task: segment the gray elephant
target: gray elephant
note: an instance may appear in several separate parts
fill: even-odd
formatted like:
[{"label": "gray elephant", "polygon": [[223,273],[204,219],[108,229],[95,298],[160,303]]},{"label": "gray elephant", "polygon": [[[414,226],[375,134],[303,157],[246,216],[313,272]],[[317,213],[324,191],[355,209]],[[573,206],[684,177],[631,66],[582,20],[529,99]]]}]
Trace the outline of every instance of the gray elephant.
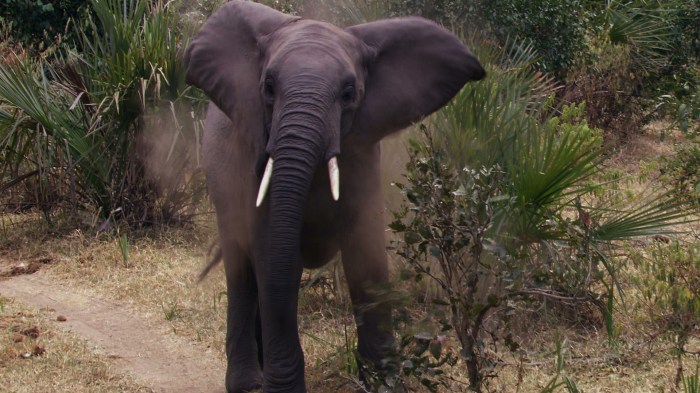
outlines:
[{"label": "gray elephant", "polygon": [[297,303],[302,269],[323,266],[340,250],[358,328],[358,352],[363,360],[377,364],[387,353],[392,342],[391,306],[377,297],[372,287],[388,283],[388,275],[380,178],[380,139],[417,121],[444,105],[469,81],[481,79],[485,73],[480,64],[454,34],[423,18],[399,18],[363,24],[344,29],[322,22],[297,18],[255,3],[232,0],[213,14],[193,39],[185,55],[187,82],[204,90],[210,99],[203,139],[203,162],[209,191],[216,210],[221,250],[227,279],[228,297],[226,351],[228,362],[226,385],[228,392],[246,392],[262,386],[265,392],[305,392],[303,353],[298,336]]}]

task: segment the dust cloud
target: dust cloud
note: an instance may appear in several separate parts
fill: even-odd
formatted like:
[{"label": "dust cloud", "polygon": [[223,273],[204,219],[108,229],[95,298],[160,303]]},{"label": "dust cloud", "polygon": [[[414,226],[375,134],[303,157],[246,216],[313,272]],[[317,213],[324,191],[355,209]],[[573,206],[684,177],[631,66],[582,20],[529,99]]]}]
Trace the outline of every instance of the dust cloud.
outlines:
[{"label": "dust cloud", "polygon": [[186,103],[174,103],[170,102],[154,109],[147,110],[141,120],[142,124],[141,133],[137,136],[136,147],[138,157],[144,165],[144,174],[147,180],[155,185],[159,196],[172,203],[174,198],[190,193],[196,193],[198,188],[203,186],[197,178],[200,177],[200,145],[202,125],[201,115],[196,113],[196,109]]}]

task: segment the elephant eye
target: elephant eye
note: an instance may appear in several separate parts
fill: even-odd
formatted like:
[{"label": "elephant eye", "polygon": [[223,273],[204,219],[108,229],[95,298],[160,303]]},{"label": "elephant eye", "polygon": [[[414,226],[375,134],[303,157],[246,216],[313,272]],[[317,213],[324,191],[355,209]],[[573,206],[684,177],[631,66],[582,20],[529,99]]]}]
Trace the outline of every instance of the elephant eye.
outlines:
[{"label": "elephant eye", "polygon": [[354,84],[347,84],[343,89],[342,93],[341,94],[341,100],[342,100],[344,104],[349,104],[353,102],[355,98],[355,93],[356,93]]},{"label": "elephant eye", "polygon": [[267,97],[273,97],[275,92],[274,85],[274,80],[271,76],[267,76],[264,82],[264,92]]}]

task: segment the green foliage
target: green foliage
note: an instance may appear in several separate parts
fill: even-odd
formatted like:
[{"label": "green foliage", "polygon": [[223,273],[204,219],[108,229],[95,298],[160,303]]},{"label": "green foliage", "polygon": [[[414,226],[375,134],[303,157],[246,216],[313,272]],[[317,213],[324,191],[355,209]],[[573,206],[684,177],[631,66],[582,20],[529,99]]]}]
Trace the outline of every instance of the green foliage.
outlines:
[{"label": "green foliage", "polygon": [[69,19],[78,19],[88,7],[89,0],[3,0],[0,4],[0,18],[13,25],[15,37],[27,47],[39,46],[47,46],[52,43],[57,35],[66,34],[71,35],[70,31],[66,29]]},{"label": "green foliage", "polygon": [[467,84],[454,98],[451,102],[432,119],[438,134],[439,141],[445,146],[458,167],[489,167],[513,159],[517,143],[528,139],[526,133],[534,134],[533,128],[541,111],[550,104],[555,85],[551,79],[539,73],[534,72],[532,67],[538,58],[533,46],[515,42],[502,49],[486,44],[477,44],[473,46],[476,55],[485,67],[489,77],[477,83]]},{"label": "green foliage", "polygon": [[[590,189],[587,180],[597,172],[602,152],[600,148],[601,132],[589,127],[583,117],[584,105],[564,106],[561,116],[552,116],[550,107],[552,86],[551,81],[534,72],[531,67],[536,58],[531,47],[520,45],[510,50],[514,54],[505,59],[492,53],[480,54],[491,77],[478,83],[468,84],[449,105],[439,112],[434,123],[439,139],[455,165],[464,168],[492,167],[497,166],[504,172],[503,193],[515,212],[510,208],[496,212],[497,229],[507,225],[518,239],[540,239],[544,234],[539,232],[551,218],[546,209],[563,210],[560,200],[570,202],[573,195],[582,194]],[[538,122],[537,118],[544,118],[544,122]]]},{"label": "green foliage", "polygon": [[[0,150],[3,179],[10,179],[9,185],[27,173],[36,173],[42,184],[57,184],[52,191],[58,193],[60,201],[69,202],[75,208],[84,208],[105,219],[110,217],[125,218],[133,225],[148,225],[158,222],[179,221],[192,207],[191,202],[202,196],[201,180],[190,169],[196,161],[197,122],[191,100],[187,98],[181,59],[186,41],[176,29],[177,15],[161,2],[150,3],[146,0],[95,0],[90,3],[95,17],[90,16],[79,25],[76,34],[81,52],[68,49],[58,52],[53,61],[16,57],[0,66]],[[47,195],[48,189],[38,189],[39,195]]]},{"label": "green foliage", "polygon": [[683,67],[693,63],[697,64],[700,60],[700,22],[700,0],[685,0],[673,2],[673,8],[671,8],[669,17],[672,22],[672,52],[670,55],[670,60],[671,64]]},{"label": "green foliage", "polygon": [[644,110],[639,92],[642,79],[632,63],[631,49],[627,46],[605,44],[594,51],[592,64],[590,69],[581,69],[570,75],[574,82],[565,88],[563,95],[563,102],[586,102],[586,118],[592,126],[605,130],[607,140],[613,142],[624,142],[641,131],[644,119]]},{"label": "green foliage", "polygon": [[[629,61],[619,76],[618,90],[639,99],[644,108],[653,115],[670,117],[684,132],[693,128],[693,122],[700,118],[700,107],[697,96],[700,79],[698,72],[698,26],[700,26],[700,2],[680,0],[659,1],[611,2],[601,14],[600,22],[603,34],[598,36],[601,46],[609,45],[619,51],[624,48],[629,54]],[[625,113],[624,106],[617,106],[619,112]],[[642,113],[641,109],[631,108],[637,112]]]},{"label": "green foliage", "polygon": [[177,319],[181,317],[183,310],[176,300],[172,300],[166,304],[165,302],[161,303],[161,309],[164,315],[164,318],[168,321],[172,321]]},{"label": "green foliage", "polygon": [[648,308],[648,313],[653,317],[661,332],[673,340],[676,352],[677,368],[678,372],[675,381],[678,386],[683,379],[683,366],[682,359],[686,351],[686,346],[691,338],[699,336],[698,323],[700,319],[700,246],[696,244],[682,244],[678,241],[674,241],[667,244],[661,240],[653,248],[633,253],[631,257],[639,271],[635,279]]},{"label": "green foliage", "polygon": [[683,332],[692,332],[697,328],[696,324],[700,315],[700,248],[696,245],[682,245],[677,240],[667,245],[662,242],[649,250],[649,256],[639,253],[635,253],[632,258],[640,269],[639,286],[644,297],[656,310],[652,315],[657,315],[667,328],[669,333],[677,334]]},{"label": "green foliage", "polygon": [[477,15],[477,8],[480,1],[476,0],[439,0],[435,1],[425,0],[393,0],[389,2],[392,15],[398,16],[411,15],[416,15],[421,16],[448,24],[457,24],[464,23],[465,19],[469,19],[469,24],[473,26],[475,22],[474,19]]},{"label": "green foliage", "polygon": [[186,88],[181,57],[187,42],[176,29],[177,18],[163,2],[156,2],[151,6],[147,0],[93,0],[91,4],[97,19],[90,17],[80,26],[82,33],[78,38],[82,51],[80,55],[87,66],[82,75],[93,85],[88,87],[101,94],[98,98],[103,98],[109,95],[126,96],[122,103],[133,106],[119,109],[124,116],[123,121],[129,122],[134,120],[128,117],[139,115],[147,104],[162,98],[173,100],[179,98]]},{"label": "green foliage", "polygon": [[[401,272],[404,279],[417,281],[427,279],[438,285],[443,295],[434,300],[430,317],[446,329],[454,329],[461,345],[460,356],[466,362],[472,390],[479,391],[485,379],[494,373],[499,364],[486,353],[491,347],[482,335],[485,320],[490,320],[492,332],[495,324],[508,338],[508,318],[521,302],[529,302],[530,297],[551,297],[573,302],[597,301],[597,296],[588,290],[585,277],[593,276],[597,281],[602,275],[596,270],[590,271],[584,255],[578,255],[582,236],[575,229],[583,224],[569,223],[570,240],[540,241],[546,248],[523,246],[534,241],[528,237],[516,239],[514,232],[499,233],[498,214],[505,209],[516,214],[512,206],[520,206],[516,198],[508,198],[504,193],[508,183],[508,175],[498,167],[475,170],[467,168],[457,172],[451,165],[449,156],[434,146],[429,134],[425,144],[410,143],[410,160],[407,166],[407,184],[396,184],[411,204],[397,212],[390,228],[401,235],[401,239],[396,245],[396,253],[404,259],[413,270]],[[557,251],[562,253],[561,265],[546,254]],[[444,306],[449,317],[440,316],[435,310]],[[564,279],[571,274],[580,279],[569,283]],[[515,351],[519,345],[510,339],[510,348]],[[544,234],[545,239],[552,238],[551,234]],[[544,233],[547,228],[536,228]]]},{"label": "green foliage", "polygon": [[694,133],[700,132],[700,0],[688,0],[686,1],[675,2],[674,7],[669,10],[672,31],[671,38],[671,48],[668,61],[662,72],[663,77],[651,84],[652,90],[659,98],[656,102],[656,108],[661,109],[660,114],[673,119],[683,132]]},{"label": "green foliage", "polygon": [[700,145],[694,144],[690,146],[678,148],[673,156],[664,159],[664,164],[661,171],[665,178],[670,184],[674,192],[686,199],[697,206],[700,202]]},{"label": "green foliage", "polygon": [[484,168],[478,171],[465,170],[465,184],[460,189],[459,178],[446,159],[445,153],[436,149],[429,135],[425,146],[412,142],[407,170],[407,185],[396,184],[410,203],[410,209],[405,207],[395,214],[395,219],[390,226],[393,231],[402,235],[402,239],[397,245],[396,252],[413,268],[413,274],[406,276],[418,280],[427,277],[439,285],[446,298],[437,303],[448,305],[450,313],[448,325],[454,328],[462,348],[460,354],[467,364],[471,388],[480,391],[484,378],[493,365],[485,354],[486,344],[478,340],[484,319],[500,301],[499,285],[492,286],[486,295],[477,296],[481,277],[494,270],[505,275],[504,282],[510,278],[511,270],[506,261],[498,258],[481,259],[486,246],[484,235],[492,224],[493,214],[492,200],[498,193],[497,187],[500,170],[496,168]]},{"label": "green foliage", "polygon": [[496,0],[480,2],[481,14],[489,23],[490,29],[503,44],[510,39],[531,43],[540,57],[536,63],[536,67],[541,71],[554,75],[560,79],[564,78],[579,56],[586,50],[585,33],[587,25],[587,14],[583,9],[581,0],[537,0],[533,1],[525,0]]},{"label": "green foliage", "polygon": [[615,334],[612,317],[614,293],[622,291],[616,275],[620,263],[613,257],[617,241],[666,232],[670,226],[686,220],[679,200],[667,194],[652,194],[635,205],[618,198],[607,198],[602,185],[594,181],[599,173],[603,149],[601,131],[590,127],[584,118],[585,104],[564,106],[559,113],[551,108],[550,81],[531,70],[531,48],[514,45],[506,58],[494,52],[476,51],[491,77],[467,86],[431,121],[437,140],[423,127],[426,136],[423,143],[411,142],[406,184],[396,184],[406,196],[409,206],[398,211],[390,228],[401,236],[395,250],[412,268],[416,279],[427,278],[441,289],[440,303],[448,305],[451,324],[462,346],[461,355],[467,366],[472,390],[479,391],[483,380],[497,367],[483,351],[488,344],[483,334],[483,320],[488,319],[508,337],[508,312],[536,298],[576,303],[591,302],[606,319],[609,334]]},{"label": "green foliage", "polygon": [[696,367],[695,373],[691,375],[684,378],[683,381],[683,389],[684,393],[700,393],[700,367]]},{"label": "green foliage", "polygon": [[129,267],[129,251],[131,247],[128,238],[126,234],[118,234],[117,243],[118,248],[122,257],[123,262],[125,267]]},{"label": "green foliage", "polygon": [[671,121],[671,124],[678,127],[682,132],[692,137],[696,137],[700,132],[700,67],[699,69],[675,74],[671,77],[657,85],[656,90],[660,95],[654,100],[657,114],[664,116]]},{"label": "green foliage", "polygon": [[664,64],[673,46],[673,18],[671,11],[681,3],[677,1],[608,1],[601,10],[594,11],[596,15],[591,27],[598,33],[597,37],[601,44],[609,44],[613,46],[626,46],[630,48],[631,58],[634,66],[638,72],[656,72]]},{"label": "green foliage", "polygon": [[[398,341],[395,351],[387,358],[383,360],[381,369],[376,369],[371,366],[363,372],[367,384],[373,392],[389,393],[398,391],[439,392],[449,387],[443,366],[447,365],[454,366],[458,360],[451,351],[443,350],[446,337],[445,332],[434,334],[424,331],[415,333],[403,333]],[[405,324],[402,331],[410,330]],[[408,318],[403,322],[409,322]]]},{"label": "green foliage", "polygon": [[566,342],[564,341],[557,341],[556,346],[556,374],[539,393],[553,393],[559,388],[563,386],[568,393],[583,393],[577,386],[574,380],[567,375],[564,369],[565,361],[565,357],[567,353]]}]

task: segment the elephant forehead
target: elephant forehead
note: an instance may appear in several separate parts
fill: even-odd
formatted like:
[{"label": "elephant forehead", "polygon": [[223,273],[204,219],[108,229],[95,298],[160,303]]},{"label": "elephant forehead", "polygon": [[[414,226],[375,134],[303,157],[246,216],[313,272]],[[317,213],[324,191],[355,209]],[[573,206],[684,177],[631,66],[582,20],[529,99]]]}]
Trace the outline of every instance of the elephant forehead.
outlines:
[{"label": "elephant forehead", "polygon": [[301,20],[278,30],[270,39],[266,51],[268,63],[272,63],[298,57],[310,61],[316,59],[323,62],[324,58],[332,58],[339,62],[341,66],[346,67],[358,62],[361,53],[359,40],[354,36],[335,26],[327,23],[308,20]]}]

